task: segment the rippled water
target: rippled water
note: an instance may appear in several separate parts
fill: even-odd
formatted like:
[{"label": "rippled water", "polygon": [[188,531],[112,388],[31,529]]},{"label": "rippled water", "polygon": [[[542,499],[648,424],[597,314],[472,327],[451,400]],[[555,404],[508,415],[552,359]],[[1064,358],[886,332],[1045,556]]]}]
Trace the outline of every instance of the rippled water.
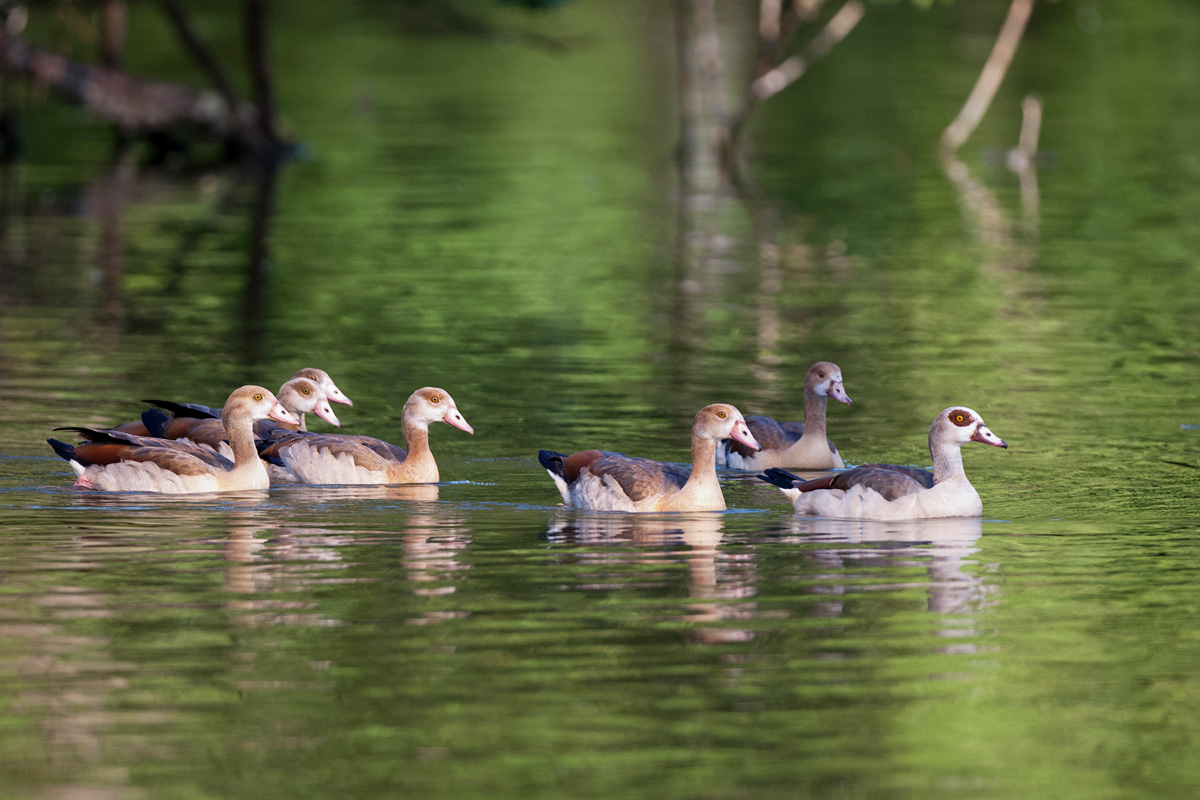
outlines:
[{"label": "rippled water", "polygon": [[[575,3],[542,17],[502,11],[504,23],[568,37],[570,52],[450,36],[399,36],[365,3],[282,21],[277,37],[283,107],[309,155],[277,176],[264,285],[247,279],[254,205],[265,195],[253,175],[106,165],[109,135],[56,106],[33,105],[24,124],[41,131],[20,166],[0,172],[0,389],[0,796],[24,798],[443,797],[1193,797],[1199,784],[1198,439],[1200,108],[1193,102],[1200,14],[1180,3],[1040,4],[1014,69],[963,160],[978,191],[951,181],[932,149],[989,49],[1004,3],[921,10],[874,4],[851,39],[758,117],[751,144],[755,199],[677,196],[667,16],[657,6]],[[598,446],[681,462],[691,417],[706,402],[731,401],[747,413],[799,414],[804,371],[817,358],[840,363],[853,406],[830,408],[830,434],[847,460],[927,464],[927,423],[950,403],[973,406],[1012,449],[965,448],[966,469],[984,499],[985,519],[876,524],[797,519],[775,490],[737,472],[722,473],[729,513],[635,517],[564,510],[535,453]],[[398,440],[403,399],[426,383],[448,388],[477,435],[438,425],[430,434],[445,482],[437,487],[297,488],[233,497],[166,498],[79,493],[43,442],[55,425],[120,423],[155,395],[215,404],[242,380],[274,385],[306,364],[327,368],[356,405],[339,413],[347,431]],[[1038,92],[1046,108],[1036,206],[996,155],[1015,142],[1024,93]],[[157,50],[133,50],[135,64],[161,67]]]}]

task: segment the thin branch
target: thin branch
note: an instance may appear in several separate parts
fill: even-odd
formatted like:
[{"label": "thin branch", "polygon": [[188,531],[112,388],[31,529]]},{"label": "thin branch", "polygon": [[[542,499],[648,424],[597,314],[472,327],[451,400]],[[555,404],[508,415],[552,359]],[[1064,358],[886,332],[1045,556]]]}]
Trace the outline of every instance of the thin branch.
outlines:
[{"label": "thin branch", "polygon": [[1018,175],[1021,191],[1021,201],[1023,224],[1027,233],[1032,236],[1038,234],[1040,198],[1037,174],[1037,152],[1042,116],[1042,103],[1035,95],[1028,95],[1022,102],[1022,126],[1018,146],[1007,153],[1007,167]]},{"label": "thin branch", "polygon": [[988,109],[1010,65],[1022,37],[1033,7],[1034,0],[1013,0],[993,48],[975,85],[955,120],[945,130],[941,138],[941,145],[944,150],[955,151],[969,138]]},{"label": "thin branch", "polygon": [[750,93],[760,102],[778,94],[802,76],[811,65],[826,55],[851,32],[865,14],[865,8],[861,0],[848,0],[829,21],[819,34],[810,41],[804,52],[791,57],[753,82]]},{"label": "thin branch", "polygon": [[[771,69],[760,64],[760,75],[751,84],[744,96],[740,107],[728,121],[719,144],[721,165],[734,183],[739,183],[738,146],[742,130],[759,103],[777,94],[803,75],[811,65],[827,54],[852,31],[865,14],[865,6],[862,0],[847,0],[800,54],[791,57]],[[802,22],[810,18],[815,12],[816,3],[811,0],[796,0],[790,8],[783,12],[780,21],[780,30],[785,39],[790,37]],[[767,52],[768,44],[760,38],[760,53]]]},{"label": "thin branch", "polygon": [[269,147],[279,142],[275,127],[275,104],[269,52],[269,28],[267,20],[269,0],[245,0],[247,54],[257,113],[257,130]]},{"label": "thin branch", "polygon": [[231,112],[238,107],[237,97],[231,81],[214,54],[197,33],[181,4],[176,0],[162,0],[163,11],[174,27],[177,34],[185,48],[209,78]]},{"label": "thin branch", "polygon": [[26,77],[41,86],[53,89],[98,115],[127,128],[137,130],[157,130],[176,124],[192,124],[225,136],[236,135],[243,126],[244,106],[233,116],[213,93],[166,83],[141,80],[119,71],[85,64],[32,46],[20,38],[9,34],[0,26],[0,70]]},{"label": "thin branch", "polygon": [[105,0],[101,10],[102,19],[100,45],[100,61],[103,66],[115,69],[120,67],[121,57],[125,46],[127,9],[125,0]]}]

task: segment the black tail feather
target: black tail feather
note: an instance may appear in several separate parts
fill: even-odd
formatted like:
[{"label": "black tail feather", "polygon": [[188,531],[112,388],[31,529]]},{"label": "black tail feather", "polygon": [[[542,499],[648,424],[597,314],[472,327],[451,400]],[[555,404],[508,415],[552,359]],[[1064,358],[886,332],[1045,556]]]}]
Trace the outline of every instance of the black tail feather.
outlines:
[{"label": "black tail feather", "polygon": [[566,457],[564,454],[546,450],[540,450],[538,454],[538,459],[541,465],[553,474],[565,478],[564,466],[563,462]]},{"label": "black tail feather", "polygon": [[197,418],[201,419],[208,418],[221,418],[221,410],[197,404],[175,402],[171,401],[151,400],[143,400],[142,402],[164,409],[179,417]]},{"label": "black tail feather", "polygon": [[75,450],[74,446],[57,440],[52,438],[45,440],[53,449],[57,455],[65,460],[70,461],[75,459]]},{"label": "black tail feather", "polygon": [[766,482],[783,489],[789,489],[794,488],[795,483],[802,482],[802,479],[795,475],[779,468],[769,468],[763,473],[757,475],[756,477]]},{"label": "black tail feather", "polygon": [[165,434],[164,425],[170,418],[166,412],[160,408],[150,408],[142,412],[141,419],[147,430],[152,437],[163,438]]},{"label": "black tail feather", "polygon": [[84,427],[59,427],[52,430],[57,431],[72,431],[78,433],[80,439],[90,443],[107,444],[137,445],[143,437],[140,437],[114,430],[101,430]]}]

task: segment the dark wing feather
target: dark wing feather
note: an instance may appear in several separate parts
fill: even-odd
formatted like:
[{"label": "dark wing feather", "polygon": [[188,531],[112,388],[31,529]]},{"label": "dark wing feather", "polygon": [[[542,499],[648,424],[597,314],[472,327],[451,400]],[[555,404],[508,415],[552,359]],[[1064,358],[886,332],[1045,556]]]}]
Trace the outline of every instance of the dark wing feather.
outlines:
[{"label": "dark wing feather", "polygon": [[[770,418],[753,415],[746,417],[747,425],[755,439],[759,442],[763,450],[783,450],[792,446],[801,436],[804,423],[780,423]],[[731,438],[728,442],[731,451],[745,457],[751,456],[758,452]],[[799,430],[791,430],[794,426],[799,426]]]},{"label": "dark wing feather", "polygon": [[221,420],[212,418],[204,419],[175,417],[164,425],[164,437],[171,440],[182,439],[187,439],[192,442],[205,445],[213,449],[219,449],[221,444],[227,442],[226,432]]},{"label": "dark wing feather", "polygon": [[[146,435],[160,438],[164,438],[164,427],[171,419],[164,410],[157,408],[151,408],[143,411],[141,415],[141,421],[146,431]],[[124,431],[138,435],[144,435],[134,429]],[[117,430],[124,430],[126,426],[120,426]]]},{"label": "dark wing feather", "polygon": [[143,402],[171,411],[175,417],[212,418],[220,419],[222,412],[222,408],[215,408],[197,404],[185,403],[179,403],[171,401],[151,400],[143,400]]},{"label": "dark wing feather", "polygon": [[[121,460],[151,461],[181,474],[200,474],[183,467],[177,469],[167,463],[174,464],[176,455],[196,460],[206,467],[231,471],[233,463],[209,448],[194,443],[149,437],[142,437],[111,430],[101,430],[78,427],[65,427],[54,429],[76,431],[88,444],[76,446],[75,453],[90,463],[106,464]],[[102,444],[104,448],[93,448]]]},{"label": "dark wing feather", "polygon": [[794,488],[802,492],[833,489],[848,490],[857,484],[874,490],[889,501],[905,495],[933,487],[933,473],[916,467],[882,464],[868,464],[826,477],[805,481],[792,474],[777,468],[770,469],[756,477],[784,489]]},{"label": "dark wing feather", "polygon": [[934,476],[932,472],[918,467],[899,465],[872,463],[863,465],[859,468],[869,468],[886,470],[906,475],[919,483],[925,488],[933,488],[934,484]]},{"label": "dark wing feather", "polygon": [[690,467],[654,461],[649,459],[630,457],[615,453],[606,453],[588,465],[588,470],[599,477],[608,476],[615,480],[629,498],[636,502],[648,497],[675,492],[681,489],[691,475]]},{"label": "dark wing feather", "polygon": [[276,429],[270,432],[273,441],[259,443],[259,456],[277,464],[283,450],[292,445],[302,442],[312,448],[326,450],[333,455],[348,455],[356,465],[374,471],[386,470],[388,463],[402,462],[407,454],[403,449],[372,437],[358,435],[314,433],[297,431],[293,432]]},{"label": "dark wing feather", "polygon": [[857,467],[828,478],[808,482],[795,486],[802,492],[825,488],[833,488],[846,490],[858,485],[872,489],[889,501],[905,495],[932,488],[933,484],[933,474],[917,468],[882,464],[874,464]]}]

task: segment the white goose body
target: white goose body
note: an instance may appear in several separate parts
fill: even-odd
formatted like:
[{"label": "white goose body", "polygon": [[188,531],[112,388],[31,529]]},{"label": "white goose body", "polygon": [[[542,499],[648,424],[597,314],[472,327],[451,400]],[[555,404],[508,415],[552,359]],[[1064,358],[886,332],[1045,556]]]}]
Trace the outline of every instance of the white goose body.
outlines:
[{"label": "white goose body", "polygon": [[429,445],[429,424],[444,422],[472,434],[474,429],[467,423],[453,399],[445,390],[435,387],[424,387],[410,395],[402,414],[402,431],[406,449],[372,437],[356,435],[274,431],[259,452],[271,463],[284,469],[293,482],[307,484],[371,485],[437,483],[441,476]]},{"label": "white goose body", "polygon": [[869,486],[855,485],[846,490],[832,489],[801,493],[798,489],[785,490],[784,494],[789,496],[797,513],[830,518],[892,521],[950,517],[980,517],[982,513],[982,500],[969,481],[956,479],[937,484],[931,488],[889,500]]},{"label": "white goose body", "polygon": [[720,440],[731,436],[751,449],[758,446],[739,410],[729,404],[712,404],[700,410],[694,420],[691,441],[692,463],[690,468],[606,451],[589,450],[567,455],[544,450],[539,452],[539,460],[554,481],[567,506],[601,511],[650,512],[679,511],[720,511],[726,508],[715,466],[715,451]]},{"label": "white goose body", "polygon": [[759,477],[779,487],[792,503],[797,513],[842,519],[903,520],[954,517],[978,517],[982,515],[982,501],[963,470],[961,446],[972,441],[1007,449],[1006,443],[993,434],[977,413],[967,407],[957,406],[941,411],[930,427],[929,444],[934,466],[933,472],[917,468],[883,464],[867,464],[826,478],[804,481],[780,469],[770,469]]},{"label": "white goose body", "polygon": [[57,453],[67,460],[77,476],[76,487],[112,492],[118,491],[182,494],[257,490],[264,491],[269,488],[268,474],[255,449],[251,430],[254,420],[269,417],[285,423],[298,423],[298,419],[279,404],[271,392],[259,386],[247,385],[234,391],[225,404],[222,419],[234,456],[232,461],[217,454],[210,448],[186,442],[83,428],[68,428],[79,433],[87,442],[74,446],[48,439]]},{"label": "white goose body", "polygon": [[728,439],[720,443],[716,463],[735,469],[754,471],[772,468],[787,468],[807,470],[841,469],[844,465],[838,449],[826,436],[826,409],[828,397],[848,405],[852,402],[844,390],[841,370],[835,363],[821,361],[812,365],[806,375],[804,391],[804,422],[779,422],[768,417],[751,415],[746,418],[750,431],[761,445],[761,450],[754,451]]}]

